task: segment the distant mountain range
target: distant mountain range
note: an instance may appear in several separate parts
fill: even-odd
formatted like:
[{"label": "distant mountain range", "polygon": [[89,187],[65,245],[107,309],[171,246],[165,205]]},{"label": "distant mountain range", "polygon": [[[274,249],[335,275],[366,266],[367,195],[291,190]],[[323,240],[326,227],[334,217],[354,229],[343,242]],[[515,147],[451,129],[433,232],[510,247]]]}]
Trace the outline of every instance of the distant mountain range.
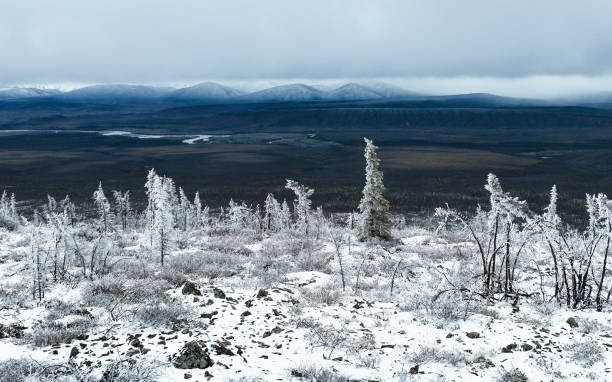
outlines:
[{"label": "distant mountain range", "polygon": [[5,100],[25,98],[38,97],[44,96],[57,95],[61,94],[60,90],[52,89],[23,88],[12,88],[8,89],[0,89],[0,101]]},{"label": "distant mountain range", "polygon": [[389,84],[382,84],[366,85],[354,83],[349,83],[332,90],[323,90],[315,87],[300,83],[277,86],[249,93],[213,82],[205,82],[193,86],[178,89],[163,87],[118,84],[89,86],[65,92],[57,90],[47,90],[31,88],[15,88],[0,90],[0,101],[32,98],[47,97],[54,100],[77,102],[101,102],[106,103],[129,102],[149,102],[153,101],[183,103],[270,103],[293,102],[340,101],[374,100],[381,99],[398,99],[418,96],[420,95]]},{"label": "distant mountain range", "polygon": [[0,102],[22,102],[30,100],[69,103],[83,103],[104,105],[123,104],[195,105],[202,104],[263,103],[336,102],[358,101],[363,102],[407,102],[424,106],[431,105],[473,107],[486,106],[565,106],[569,105],[603,107],[612,106],[612,93],[603,93],[571,98],[558,99],[554,101],[535,100],[498,96],[485,93],[478,93],[436,96],[416,93],[393,85],[382,83],[369,84],[349,83],[333,89],[325,89],[299,83],[277,86],[249,93],[213,82],[205,82],[193,86],[177,89],[169,87],[118,84],[89,86],[65,92],[53,89],[21,88],[0,89]]}]

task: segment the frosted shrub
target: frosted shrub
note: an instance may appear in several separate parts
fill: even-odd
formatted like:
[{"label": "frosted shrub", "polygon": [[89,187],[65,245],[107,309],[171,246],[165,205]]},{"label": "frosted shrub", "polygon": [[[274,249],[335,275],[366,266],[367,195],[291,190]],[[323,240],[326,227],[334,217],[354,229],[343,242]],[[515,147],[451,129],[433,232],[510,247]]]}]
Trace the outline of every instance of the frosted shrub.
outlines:
[{"label": "frosted shrub", "polygon": [[306,289],[303,291],[303,295],[311,304],[318,305],[320,304],[333,305],[337,304],[340,300],[341,296],[339,291],[335,289],[333,285],[324,285],[318,288]]},{"label": "frosted shrub", "polygon": [[168,259],[168,267],[179,274],[188,275],[204,276],[213,279],[223,277],[230,277],[240,272],[243,268],[244,260],[241,255],[224,253],[217,251],[207,251],[203,252],[177,255]]},{"label": "frosted shrub", "polygon": [[21,359],[10,359],[0,362],[0,382],[23,382],[26,377],[36,372],[40,367],[41,365],[30,359],[23,358]]},{"label": "frosted shrub", "polygon": [[467,364],[471,363],[471,359],[466,354],[459,351],[449,351],[441,349],[440,345],[425,345],[408,355],[408,360],[413,364],[418,364],[420,365],[432,362],[441,363],[448,363],[454,366],[461,364]]},{"label": "frosted shrub", "polygon": [[53,322],[46,323],[36,328],[35,329],[32,335],[32,343],[36,346],[46,346],[55,344],[68,343],[75,339],[82,339],[86,338],[88,330],[95,324],[89,319],[85,318],[81,318],[66,325]]},{"label": "frosted shrub", "polygon": [[321,367],[314,365],[309,365],[305,366],[301,366],[293,368],[290,373],[292,377],[302,378],[309,381],[326,382],[349,382],[353,379],[338,372],[328,368]]},{"label": "frosted shrub", "polygon": [[185,318],[188,313],[187,309],[178,302],[170,302],[166,303],[144,304],[138,307],[136,313],[139,320],[145,324],[153,326],[165,326],[177,324],[183,319]]},{"label": "frosted shrub", "polygon": [[599,362],[604,360],[603,352],[606,351],[597,342],[587,339],[582,340],[578,340],[566,346],[565,349],[570,355],[569,357],[575,362],[580,364],[584,367],[590,367]]},{"label": "frosted shrub", "polygon": [[159,365],[150,362],[138,361],[131,359],[124,360],[115,362],[108,365],[103,375],[102,382],[152,382],[157,381],[157,377],[159,376]]},{"label": "frosted shrub", "polygon": [[326,273],[331,273],[330,264],[333,259],[333,254],[324,253],[319,251],[314,252],[312,251],[305,251],[296,256],[295,263],[298,270],[309,271],[320,271]]},{"label": "frosted shrub", "polygon": [[525,382],[529,381],[525,373],[516,368],[513,369],[508,371],[507,371],[500,375],[500,376],[497,381],[500,382]]},{"label": "frosted shrub", "polygon": [[587,334],[592,333],[596,333],[602,330],[602,325],[596,320],[594,319],[584,318],[580,320],[580,321],[578,329],[580,332]]},{"label": "frosted shrub", "polygon": [[183,273],[169,266],[160,270],[156,277],[164,280],[176,287],[181,285],[188,281],[188,277]]},{"label": "frosted shrub", "polygon": [[125,281],[120,278],[113,276],[108,275],[92,281],[87,285],[85,292],[86,296],[93,298],[97,296],[110,295],[110,296],[121,297],[125,296],[128,291],[128,289]]},{"label": "frosted shrub", "polygon": [[123,276],[127,279],[144,279],[149,278],[153,276],[155,271],[151,263],[146,261],[142,259],[137,259],[124,259],[121,261],[117,262],[113,268],[115,274],[119,274]]}]

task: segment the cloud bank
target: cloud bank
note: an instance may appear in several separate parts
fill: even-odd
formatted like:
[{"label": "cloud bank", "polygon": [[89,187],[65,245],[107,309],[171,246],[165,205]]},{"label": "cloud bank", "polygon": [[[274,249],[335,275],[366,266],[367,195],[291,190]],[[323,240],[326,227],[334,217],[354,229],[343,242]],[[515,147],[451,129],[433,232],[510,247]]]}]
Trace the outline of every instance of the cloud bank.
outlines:
[{"label": "cloud bank", "polygon": [[304,2],[281,0],[257,1],[162,1],[154,0],[108,1],[64,0],[52,1],[20,0],[3,4],[0,14],[0,87],[30,83],[192,82],[203,79],[243,82],[265,79],[283,79],[300,78],[313,82],[341,78],[453,78],[474,79],[474,84],[485,79],[512,80],[518,78],[596,78],[612,75],[612,2],[595,0],[584,2],[562,0],[514,1],[469,0],[427,1],[339,1],[333,0]]}]

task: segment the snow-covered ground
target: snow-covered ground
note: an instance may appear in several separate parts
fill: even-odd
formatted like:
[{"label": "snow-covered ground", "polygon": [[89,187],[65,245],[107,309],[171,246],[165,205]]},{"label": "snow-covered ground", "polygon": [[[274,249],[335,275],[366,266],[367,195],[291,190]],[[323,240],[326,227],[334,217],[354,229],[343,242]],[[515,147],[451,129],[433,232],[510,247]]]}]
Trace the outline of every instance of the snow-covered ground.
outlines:
[{"label": "snow-covered ground", "polygon": [[[612,316],[609,311],[573,310],[551,305],[542,305],[527,299],[516,308],[510,300],[487,304],[478,300],[459,317],[426,306],[427,290],[436,280],[430,268],[450,269],[459,259],[441,254],[472,246],[467,242],[455,242],[421,231],[402,237],[400,243],[379,252],[376,245],[358,243],[341,249],[348,286],[343,290],[331,243],[323,240],[317,250],[318,257],[331,256],[332,260],[321,270],[289,269],[272,282],[255,275],[255,269],[274,247],[296,238],[255,237],[232,240],[220,236],[191,234],[188,248],[174,250],[172,256],[176,258],[210,249],[242,251],[235,263],[224,265],[236,268],[236,273],[226,277],[186,274],[197,290],[186,290],[181,284],[165,288],[166,304],[181,307],[181,320],[152,325],[130,312],[114,319],[109,316],[109,307],[95,305],[86,296],[95,280],[50,283],[43,302],[32,301],[28,288],[27,260],[28,241],[23,232],[2,231],[0,238],[0,289],[3,293],[1,323],[4,328],[16,323],[24,328],[21,338],[8,337],[0,339],[0,361],[24,357],[48,364],[71,362],[94,377],[102,377],[106,366],[119,360],[132,359],[155,368],[158,381],[190,380],[300,380],[324,371],[358,381],[495,381],[516,368],[532,381],[563,380],[567,381],[610,380],[612,359]],[[54,344],[32,344],[43,326],[68,327],[84,318],[92,322],[85,336]],[[205,369],[183,369],[174,367],[172,361],[186,343],[195,340],[207,349],[213,364]],[[396,277],[394,293],[390,293],[389,264],[394,265],[401,259],[406,265]],[[164,277],[160,266],[149,266],[151,274],[139,281],[145,284]],[[123,241],[141,244],[129,248],[137,252],[146,240],[137,235],[119,235]],[[146,300],[120,307],[128,312],[136,305],[157,303]],[[59,301],[71,308],[58,315]],[[279,262],[291,261],[291,255],[282,253]],[[130,280],[125,274],[117,271],[114,277]],[[568,322],[571,316],[579,326],[572,328]],[[367,254],[377,255],[371,260],[364,260]]]}]

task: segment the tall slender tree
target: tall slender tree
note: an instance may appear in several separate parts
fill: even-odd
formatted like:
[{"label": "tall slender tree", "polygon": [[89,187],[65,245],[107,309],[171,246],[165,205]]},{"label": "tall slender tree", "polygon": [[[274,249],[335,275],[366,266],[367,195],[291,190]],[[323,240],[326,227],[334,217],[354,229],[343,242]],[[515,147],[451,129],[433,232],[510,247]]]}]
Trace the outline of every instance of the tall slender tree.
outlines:
[{"label": "tall slender tree", "polygon": [[389,203],[383,195],[385,188],[383,182],[383,172],[379,169],[380,161],[376,152],[377,148],[370,139],[364,138],[366,144],[365,151],[366,166],[365,169],[365,185],[362,192],[362,198],[359,205],[360,217],[360,235],[362,239],[377,237],[384,239],[391,239],[391,219],[389,213]]},{"label": "tall slender tree", "polygon": [[101,226],[103,231],[107,231],[109,228],[111,209],[111,207],[102,187],[101,182],[99,182],[98,189],[93,193],[93,197],[94,203],[98,211]]},{"label": "tall slender tree", "polygon": [[147,181],[145,185],[148,198],[147,216],[147,220],[151,234],[151,242],[156,244],[159,250],[161,263],[163,267],[165,255],[167,254],[170,236],[174,229],[174,219],[173,208],[176,198],[176,192],[173,180],[164,176],[162,177],[156,174],[152,168],[147,177]]}]

